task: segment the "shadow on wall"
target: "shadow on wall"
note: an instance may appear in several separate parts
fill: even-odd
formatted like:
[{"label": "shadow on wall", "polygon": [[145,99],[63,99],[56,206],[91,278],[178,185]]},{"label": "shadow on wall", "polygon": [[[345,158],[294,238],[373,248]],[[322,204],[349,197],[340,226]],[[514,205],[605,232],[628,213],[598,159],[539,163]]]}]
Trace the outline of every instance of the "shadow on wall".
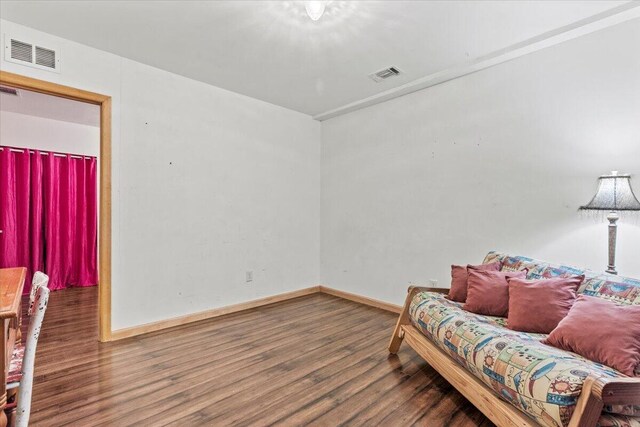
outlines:
[{"label": "shadow on wall", "polygon": [[[549,261],[566,263],[577,267],[586,268],[596,271],[605,271],[608,261],[608,232],[607,221],[593,218],[583,218],[579,221],[573,222],[570,226],[564,225],[563,232],[557,234],[557,239],[549,241],[539,247],[538,253],[544,254],[544,259]],[[618,225],[618,233],[616,251],[616,263],[619,275],[629,277],[640,278],[640,264],[637,253],[640,248],[640,217],[636,216],[635,218],[630,216],[622,218]]]}]

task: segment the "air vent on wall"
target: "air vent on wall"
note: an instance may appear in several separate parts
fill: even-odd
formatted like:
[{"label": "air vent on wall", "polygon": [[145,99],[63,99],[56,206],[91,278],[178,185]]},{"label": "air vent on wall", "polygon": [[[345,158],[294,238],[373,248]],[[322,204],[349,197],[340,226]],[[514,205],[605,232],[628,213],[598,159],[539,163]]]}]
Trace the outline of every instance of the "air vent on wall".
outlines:
[{"label": "air vent on wall", "polygon": [[42,66],[50,68],[55,68],[56,64],[56,55],[54,50],[43,48],[39,46],[35,46],[35,60],[36,64]]},{"label": "air vent on wall", "polygon": [[4,86],[0,86],[0,93],[5,94],[16,96],[18,96],[19,93],[17,89],[9,87]]},{"label": "air vent on wall", "polygon": [[59,50],[48,47],[43,47],[38,44],[5,35],[5,60],[16,63],[41,69],[59,72],[60,64],[60,59]]},{"label": "air vent on wall", "polygon": [[17,40],[11,39],[10,55],[12,59],[31,63],[33,59],[33,45],[23,42]]},{"label": "air vent on wall", "polygon": [[380,82],[386,79],[396,76],[400,74],[400,70],[398,68],[394,67],[389,67],[371,74],[370,73],[369,77],[376,82]]}]

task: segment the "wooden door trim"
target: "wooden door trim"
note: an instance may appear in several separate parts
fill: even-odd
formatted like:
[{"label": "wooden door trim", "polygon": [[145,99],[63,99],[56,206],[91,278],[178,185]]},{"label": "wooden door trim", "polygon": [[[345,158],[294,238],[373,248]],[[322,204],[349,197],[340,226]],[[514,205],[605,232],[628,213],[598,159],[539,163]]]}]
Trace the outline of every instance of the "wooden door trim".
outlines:
[{"label": "wooden door trim", "polygon": [[103,342],[111,340],[111,134],[111,118],[112,108],[110,96],[100,94],[29,77],[0,70],[0,84],[13,87],[65,98],[100,106],[100,160],[99,246],[99,340]]}]

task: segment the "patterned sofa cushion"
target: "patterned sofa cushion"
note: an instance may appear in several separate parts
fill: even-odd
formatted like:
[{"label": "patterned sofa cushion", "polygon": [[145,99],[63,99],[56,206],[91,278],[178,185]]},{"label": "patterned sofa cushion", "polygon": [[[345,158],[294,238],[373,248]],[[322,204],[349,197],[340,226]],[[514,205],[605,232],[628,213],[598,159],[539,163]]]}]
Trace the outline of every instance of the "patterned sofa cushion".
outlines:
[{"label": "patterned sofa cushion", "polygon": [[587,278],[579,291],[584,294],[614,301],[620,304],[640,305],[640,280],[610,275],[605,273],[594,277]]},{"label": "patterned sofa cushion", "polygon": [[[504,327],[505,319],[478,315],[462,310],[461,304],[447,300],[441,293],[421,292],[413,298],[410,309],[411,322],[427,337],[475,376],[481,380],[501,397],[544,426],[558,427],[567,425],[572,415],[584,381],[589,374],[594,373],[598,375],[612,377],[625,377],[621,373],[573,354],[543,344],[539,341],[545,335],[516,332]],[[607,408],[628,414],[637,415],[632,408],[627,407]]]},{"label": "patterned sofa cushion", "polygon": [[492,251],[487,254],[483,263],[501,261],[503,265],[502,270],[516,271],[528,269],[527,278],[532,279],[559,277],[585,274],[585,279],[577,293],[614,301],[619,304],[640,305],[640,280],[575,268],[568,266],[554,264],[521,256],[514,256]]}]

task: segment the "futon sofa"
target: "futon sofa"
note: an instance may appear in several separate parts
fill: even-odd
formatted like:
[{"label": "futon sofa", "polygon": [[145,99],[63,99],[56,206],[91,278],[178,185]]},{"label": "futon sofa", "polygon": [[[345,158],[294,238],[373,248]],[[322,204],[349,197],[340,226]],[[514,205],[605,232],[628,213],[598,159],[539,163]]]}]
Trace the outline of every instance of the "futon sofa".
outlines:
[{"label": "futon sofa", "polygon": [[[403,339],[491,420],[499,426],[563,426],[640,427],[640,378],[626,376],[611,368],[566,351],[540,343],[545,335],[512,331],[506,327],[506,318],[479,315],[462,310],[462,304],[447,299],[447,289],[411,287],[390,342],[389,351],[395,355]],[[573,275],[586,276],[577,293],[614,301],[619,304],[632,305],[640,304],[640,280],[622,277],[543,262],[525,257],[491,252],[484,258],[483,265],[500,260],[503,271],[526,271],[527,280]]]}]

